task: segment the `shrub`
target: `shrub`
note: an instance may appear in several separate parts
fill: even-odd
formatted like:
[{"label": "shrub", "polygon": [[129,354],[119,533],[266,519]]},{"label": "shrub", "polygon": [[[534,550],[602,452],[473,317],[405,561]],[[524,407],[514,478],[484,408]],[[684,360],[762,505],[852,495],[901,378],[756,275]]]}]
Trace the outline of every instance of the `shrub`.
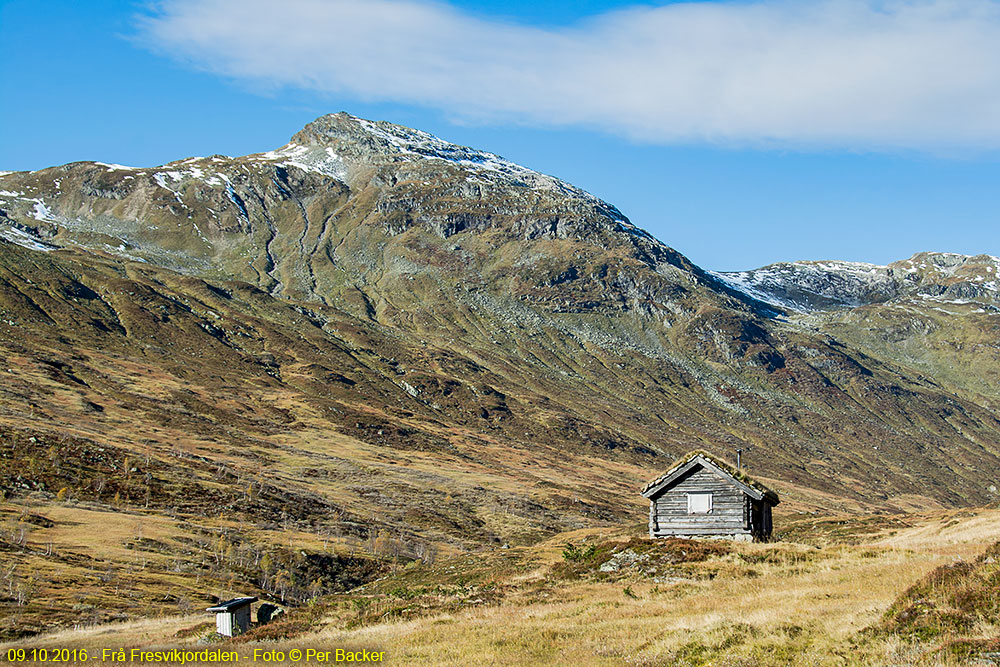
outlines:
[{"label": "shrub", "polygon": [[562,550],[562,556],[566,561],[575,562],[580,562],[592,560],[596,555],[598,547],[594,543],[583,548],[578,547],[568,542]]},{"label": "shrub", "polygon": [[868,635],[896,635],[922,641],[940,638],[956,638],[968,633],[982,620],[990,624],[1000,623],[1000,567],[997,563],[1000,543],[996,543],[973,562],[960,561],[938,567],[902,594],[889,609],[878,624],[865,630]]}]

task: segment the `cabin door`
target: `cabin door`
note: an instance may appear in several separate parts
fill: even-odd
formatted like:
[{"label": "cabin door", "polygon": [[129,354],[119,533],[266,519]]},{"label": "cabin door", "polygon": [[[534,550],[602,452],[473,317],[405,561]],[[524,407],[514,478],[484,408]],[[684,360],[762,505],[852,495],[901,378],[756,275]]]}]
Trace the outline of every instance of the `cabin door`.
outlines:
[{"label": "cabin door", "polygon": [[750,510],[750,517],[749,528],[752,535],[756,536],[761,534],[763,521],[761,503],[748,498],[748,503]]}]

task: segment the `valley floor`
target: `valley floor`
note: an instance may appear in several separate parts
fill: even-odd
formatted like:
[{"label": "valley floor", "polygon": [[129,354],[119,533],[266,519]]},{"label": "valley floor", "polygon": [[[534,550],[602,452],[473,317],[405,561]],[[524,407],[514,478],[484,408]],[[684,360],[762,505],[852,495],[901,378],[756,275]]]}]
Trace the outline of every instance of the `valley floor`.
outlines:
[{"label": "valley floor", "polygon": [[[886,516],[822,517],[806,514],[783,517],[781,540],[770,544],[737,544],[676,540],[649,542],[637,526],[626,531],[588,530],[562,534],[539,545],[441,557],[431,564],[413,563],[350,593],[323,597],[228,644],[212,643],[209,648],[232,648],[249,660],[255,648],[287,651],[312,648],[384,651],[389,665],[543,664],[578,665],[622,664],[807,665],[1000,664],[997,615],[998,559],[979,557],[1000,539],[1000,509],[983,509]],[[210,615],[196,614],[82,628],[0,645],[3,656],[10,647],[86,648],[92,650],[137,646],[199,646],[211,632]]]}]

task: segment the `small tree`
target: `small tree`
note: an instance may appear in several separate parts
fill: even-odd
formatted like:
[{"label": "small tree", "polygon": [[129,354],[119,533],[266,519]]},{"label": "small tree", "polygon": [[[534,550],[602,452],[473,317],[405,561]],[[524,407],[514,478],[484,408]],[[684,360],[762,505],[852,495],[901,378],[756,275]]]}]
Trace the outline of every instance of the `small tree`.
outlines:
[{"label": "small tree", "polygon": [[292,587],[293,583],[290,571],[282,569],[274,577],[273,582],[272,591],[279,596],[283,603],[286,601],[286,597],[290,588]]},{"label": "small tree", "polygon": [[261,558],[259,562],[259,566],[262,573],[262,587],[267,588],[270,578],[270,576],[274,568],[273,562],[269,554],[265,553]]},{"label": "small tree", "polygon": [[16,601],[18,606],[25,606],[34,597],[37,590],[37,580],[30,576],[18,582],[16,589]]}]

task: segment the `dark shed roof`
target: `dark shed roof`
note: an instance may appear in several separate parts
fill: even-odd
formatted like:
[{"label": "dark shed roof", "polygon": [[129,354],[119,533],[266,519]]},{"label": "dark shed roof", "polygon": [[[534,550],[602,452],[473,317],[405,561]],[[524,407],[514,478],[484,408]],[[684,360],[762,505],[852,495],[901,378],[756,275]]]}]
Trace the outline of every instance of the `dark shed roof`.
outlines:
[{"label": "dark shed roof", "polygon": [[703,450],[695,450],[682,457],[666,472],[647,484],[641,491],[641,495],[648,498],[658,495],[662,491],[668,488],[683,475],[696,466],[700,465],[730,480],[745,493],[756,500],[765,500],[772,505],[777,505],[779,501],[777,494],[730,464],[714,456]]},{"label": "dark shed roof", "polygon": [[205,609],[209,612],[231,612],[243,606],[251,604],[259,600],[257,597],[239,597],[218,604],[218,605]]}]

